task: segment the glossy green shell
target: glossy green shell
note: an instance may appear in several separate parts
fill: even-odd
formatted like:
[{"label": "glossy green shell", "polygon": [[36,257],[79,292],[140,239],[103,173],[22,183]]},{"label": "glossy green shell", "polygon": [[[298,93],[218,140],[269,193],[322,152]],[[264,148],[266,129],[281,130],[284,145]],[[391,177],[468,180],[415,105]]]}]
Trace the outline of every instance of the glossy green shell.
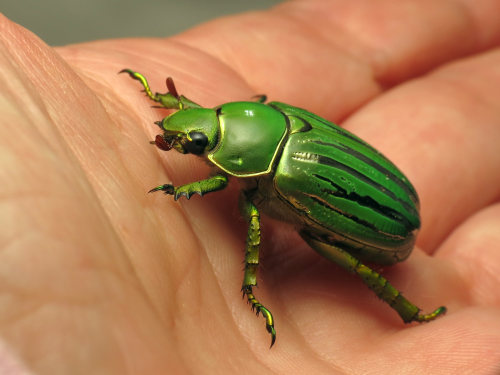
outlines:
[{"label": "glossy green shell", "polygon": [[[348,131],[308,111],[279,102],[261,103],[239,102],[224,104],[219,119],[222,129],[216,151],[209,155],[209,159],[226,172],[239,177],[261,177],[263,181],[259,183],[261,199],[269,201],[262,208],[270,215],[291,222],[308,231],[325,238],[328,243],[347,250],[359,259],[380,264],[392,264],[406,259],[413,248],[417,230],[420,226],[418,197],[413,187],[399,169],[378,151]],[[246,111],[253,111],[257,116],[241,116]],[[241,156],[242,164],[234,163],[236,154]]]},{"label": "glossy green shell", "polygon": [[208,155],[209,160],[226,172],[237,177],[250,177],[270,173],[275,159],[282,146],[287,130],[286,117],[278,111],[264,104],[253,102],[232,102],[220,106],[216,108],[219,124],[219,141],[217,145]]},{"label": "glossy green shell", "polygon": [[273,102],[269,104],[296,122],[300,121],[303,126],[296,126],[299,130],[290,134],[285,145],[279,162],[274,173],[273,184],[279,198],[300,218],[308,218],[303,222],[307,229],[328,238],[328,242],[345,249],[360,259],[382,264],[391,264],[405,259],[414,247],[416,231],[420,226],[418,197],[414,188],[394,164],[372,147],[351,133],[310,112],[282,103]]}]

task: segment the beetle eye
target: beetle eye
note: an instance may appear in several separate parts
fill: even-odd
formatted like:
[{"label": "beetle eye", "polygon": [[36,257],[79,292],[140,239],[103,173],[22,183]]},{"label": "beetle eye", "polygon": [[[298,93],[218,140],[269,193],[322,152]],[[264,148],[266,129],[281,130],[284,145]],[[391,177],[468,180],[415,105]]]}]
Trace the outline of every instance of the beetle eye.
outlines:
[{"label": "beetle eye", "polygon": [[188,153],[199,155],[203,153],[208,143],[208,138],[204,133],[198,132],[191,132],[188,137],[192,140],[187,140],[187,142],[183,145]]}]

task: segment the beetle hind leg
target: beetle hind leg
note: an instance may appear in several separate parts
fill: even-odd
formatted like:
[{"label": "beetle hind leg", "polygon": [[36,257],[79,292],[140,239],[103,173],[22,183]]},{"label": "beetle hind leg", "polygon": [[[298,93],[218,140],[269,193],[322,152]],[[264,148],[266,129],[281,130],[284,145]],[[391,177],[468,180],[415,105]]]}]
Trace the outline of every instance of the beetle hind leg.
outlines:
[{"label": "beetle hind leg", "polygon": [[422,322],[427,322],[435,319],[446,312],[446,308],[442,306],[427,314],[420,314],[420,309],[408,300],[381,275],[362,263],[356,258],[344,250],[331,244],[322,241],[308,233],[302,232],[301,235],[304,239],[312,248],[325,257],[334,262],[351,273],[358,275],[367,286],[381,299],[397,312],[405,323],[409,323],[413,321]]},{"label": "beetle hind leg", "polygon": [[242,193],[241,201],[241,209],[243,214],[249,225],[246,243],[245,260],[245,267],[244,278],[242,288],[243,296],[246,296],[248,302],[257,315],[262,314],[266,321],[266,328],[271,336],[271,348],[274,344],[276,339],[276,332],[274,326],[274,319],[271,312],[255,298],[252,288],[258,284],[256,279],[259,262],[260,228],[260,220],[259,213],[255,205]]}]

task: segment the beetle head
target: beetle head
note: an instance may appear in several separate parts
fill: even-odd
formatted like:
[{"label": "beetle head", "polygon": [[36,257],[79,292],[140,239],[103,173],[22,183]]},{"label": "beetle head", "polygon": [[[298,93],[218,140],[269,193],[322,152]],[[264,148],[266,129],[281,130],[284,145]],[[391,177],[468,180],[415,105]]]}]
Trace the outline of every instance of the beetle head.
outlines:
[{"label": "beetle head", "polygon": [[164,118],[162,121],[157,123],[165,133],[157,136],[154,142],[158,148],[167,151],[173,148],[179,152],[186,154],[189,153],[200,155],[214,148],[217,141],[219,128],[217,114],[215,110],[207,108],[187,108],[189,109],[180,110]]}]

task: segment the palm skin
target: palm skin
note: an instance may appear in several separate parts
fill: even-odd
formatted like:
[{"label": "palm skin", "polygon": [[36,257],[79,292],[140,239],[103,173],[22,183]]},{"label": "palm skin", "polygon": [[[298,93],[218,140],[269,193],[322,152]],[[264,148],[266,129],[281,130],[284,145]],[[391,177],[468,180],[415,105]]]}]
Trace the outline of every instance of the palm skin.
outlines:
[{"label": "palm skin", "polygon": [[[464,2],[291,1],[272,10],[216,20],[170,39],[110,40],[52,49],[7,19],[1,19],[2,55],[2,160],[3,185],[0,329],[5,347],[26,367],[40,374],[106,374],[261,373],[350,374],[491,373],[500,370],[500,154],[497,149],[500,139],[500,26],[497,21],[500,5],[495,1],[481,0],[468,9]],[[423,225],[416,248],[407,262],[383,270],[383,275],[426,312],[445,304],[449,314],[429,324],[403,325],[398,316],[359,281],[310,250],[289,227],[265,219],[259,284],[254,293],[276,317],[277,343],[271,350],[263,319],[255,317],[240,297],[245,225],[238,217],[236,181],[222,192],[175,202],[169,197],[145,194],[150,188],[165,183],[182,184],[207,177],[210,169],[194,156],[160,151],[147,144],[159,130],[152,124],[168,112],[152,108],[135,82],[115,72],[128,67],[147,75],[153,90],[165,92],[165,76],[174,76],[179,92],[207,107],[264,93],[271,99],[304,107],[347,128],[386,154],[412,181],[421,197]]]}]

